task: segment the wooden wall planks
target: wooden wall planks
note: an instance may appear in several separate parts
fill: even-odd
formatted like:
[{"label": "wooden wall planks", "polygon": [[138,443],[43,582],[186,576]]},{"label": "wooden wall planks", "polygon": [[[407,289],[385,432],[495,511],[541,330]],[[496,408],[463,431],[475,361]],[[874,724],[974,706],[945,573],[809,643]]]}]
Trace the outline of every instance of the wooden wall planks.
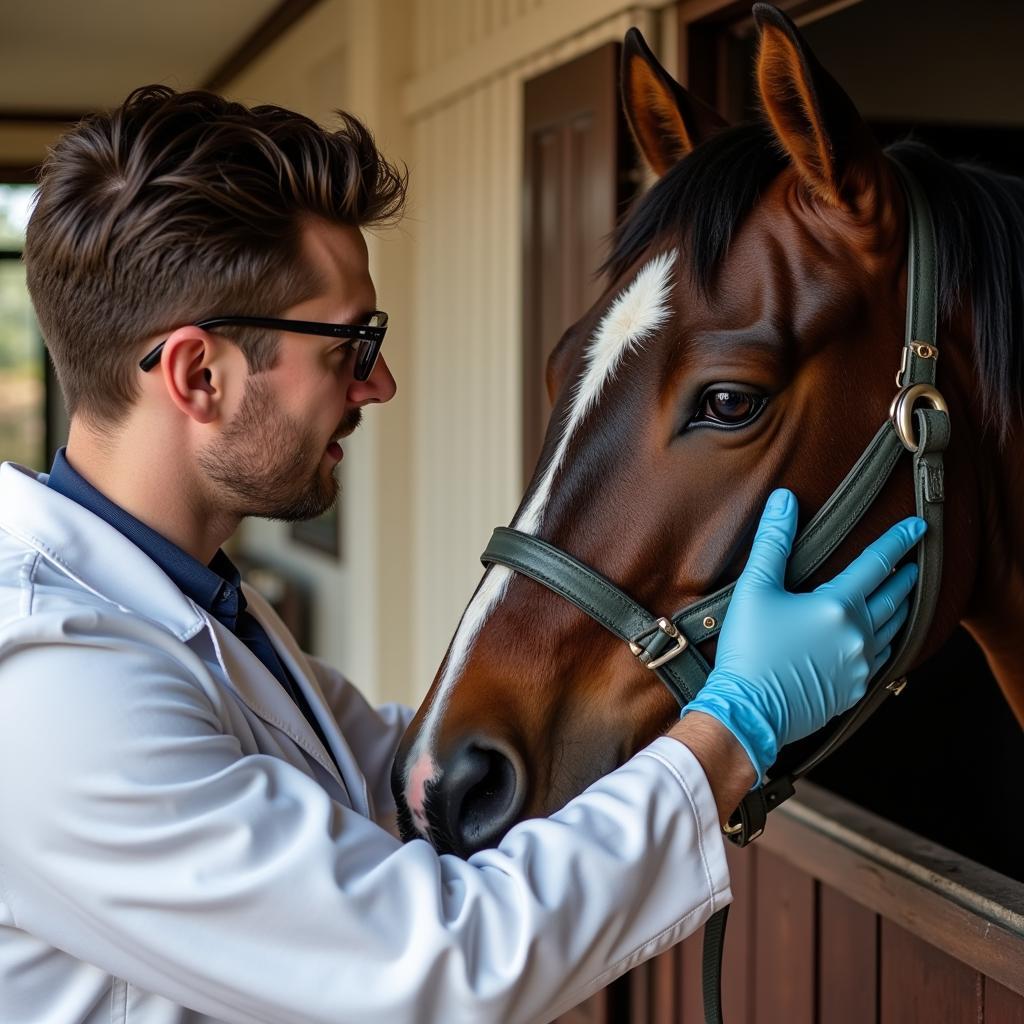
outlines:
[{"label": "wooden wall planks", "polygon": [[817,944],[818,979],[817,986],[818,1019],[833,1024],[867,1024],[876,1020],[878,992],[878,916],[830,886],[819,884]]},{"label": "wooden wall planks", "polygon": [[1018,995],[990,978],[985,978],[984,983],[984,1024],[1024,1024],[1024,998]]},{"label": "wooden wall planks", "polygon": [[756,919],[754,932],[755,956],[754,1024],[771,1024],[783,1019],[789,1024],[812,1024],[814,1016],[815,942],[815,883],[813,878],[774,854],[760,849],[757,859],[756,882]]},{"label": "wooden wall planks", "polygon": [[972,1024],[983,1021],[983,980],[980,974],[890,921],[883,919],[881,927],[880,990],[880,1024],[911,1024],[915,1022],[947,1022],[951,1024]]}]

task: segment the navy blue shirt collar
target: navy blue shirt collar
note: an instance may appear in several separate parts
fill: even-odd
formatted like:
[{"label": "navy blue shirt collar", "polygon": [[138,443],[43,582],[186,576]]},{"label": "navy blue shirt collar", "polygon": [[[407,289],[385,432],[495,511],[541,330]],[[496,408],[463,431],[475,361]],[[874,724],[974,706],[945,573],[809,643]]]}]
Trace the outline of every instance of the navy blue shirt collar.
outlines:
[{"label": "navy blue shirt collar", "polygon": [[207,566],[114,503],[93,486],[73,468],[67,459],[64,447],[57,451],[47,482],[49,487],[82,506],[118,530],[157,564],[184,594],[234,632],[238,617],[245,609],[246,603],[240,588],[241,580],[239,571],[223,551],[219,549]]}]

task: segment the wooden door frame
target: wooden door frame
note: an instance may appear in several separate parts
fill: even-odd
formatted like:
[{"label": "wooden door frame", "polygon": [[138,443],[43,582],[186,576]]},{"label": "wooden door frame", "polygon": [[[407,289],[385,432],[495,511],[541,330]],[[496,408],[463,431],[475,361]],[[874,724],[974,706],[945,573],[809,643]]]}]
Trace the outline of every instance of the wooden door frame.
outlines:
[{"label": "wooden door frame", "polygon": [[[533,330],[540,290],[537,285],[537,247],[542,243],[535,226],[537,196],[533,195],[533,135],[585,112],[597,94],[610,120],[595,120],[602,153],[607,159],[608,213],[614,222],[615,213],[624,209],[636,188],[635,176],[631,176],[632,161],[627,129],[617,98],[621,44],[613,40],[571,58],[523,82],[522,234],[521,239],[522,293],[521,349],[522,367],[520,406],[522,413],[521,448],[522,483],[525,488],[532,477],[545,433],[539,424],[546,418],[547,398],[539,387],[550,346],[558,338],[545,338]],[[562,209],[562,239],[573,236],[567,206]],[[551,98],[546,90],[555,79],[559,82],[559,94]],[[571,325],[569,318],[560,324],[560,330]],[[563,305],[569,306],[568,293],[563,295]]]},{"label": "wooden door frame", "polygon": [[[735,100],[728,77],[726,47],[731,36],[746,36],[754,31],[750,0],[676,0],[677,64],[679,81],[725,116],[729,115]],[[775,5],[785,12],[801,27],[861,2],[861,0],[774,0]]]}]

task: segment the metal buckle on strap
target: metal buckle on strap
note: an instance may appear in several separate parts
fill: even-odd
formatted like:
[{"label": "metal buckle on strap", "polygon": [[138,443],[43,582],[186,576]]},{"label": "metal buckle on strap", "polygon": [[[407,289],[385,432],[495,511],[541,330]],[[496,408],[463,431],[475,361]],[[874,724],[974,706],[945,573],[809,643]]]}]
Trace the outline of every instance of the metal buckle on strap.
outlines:
[{"label": "metal buckle on strap", "polygon": [[895,397],[890,407],[889,414],[901,442],[909,452],[917,452],[920,443],[913,437],[913,406],[918,399],[923,399],[929,402],[934,409],[946,413],[948,408],[940,392],[932,385],[921,383],[902,389]]},{"label": "metal buckle on strap", "polygon": [[918,358],[927,359],[938,359],[938,349],[934,345],[924,342],[915,340],[910,342],[909,346],[905,345],[902,351],[900,367],[896,375],[896,382],[897,388],[904,388],[903,378],[907,367],[908,357],[911,350]]},{"label": "metal buckle on strap", "polygon": [[[688,642],[671,620],[665,617],[657,619],[657,628],[666,635],[676,641],[675,647],[649,662],[644,662],[646,669],[655,670],[674,658],[688,647]],[[630,641],[629,646],[632,653],[638,658],[642,659],[643,655],[647,653],[645,648],[636,642]]]}]

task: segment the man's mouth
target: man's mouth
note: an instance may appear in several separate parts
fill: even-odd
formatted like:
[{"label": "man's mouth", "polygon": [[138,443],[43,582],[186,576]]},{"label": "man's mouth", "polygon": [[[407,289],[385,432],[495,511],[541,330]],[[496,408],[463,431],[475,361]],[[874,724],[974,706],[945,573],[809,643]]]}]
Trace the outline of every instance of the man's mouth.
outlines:
[{"label": "man's mouth", "polygon": [[359,425],[361,420],[361,409],[354,409],[342,422],[336,430],[331,440],[326,447],[327,454],[336,460],[340,460],[344,453],[339,441],[352,434]]}]

